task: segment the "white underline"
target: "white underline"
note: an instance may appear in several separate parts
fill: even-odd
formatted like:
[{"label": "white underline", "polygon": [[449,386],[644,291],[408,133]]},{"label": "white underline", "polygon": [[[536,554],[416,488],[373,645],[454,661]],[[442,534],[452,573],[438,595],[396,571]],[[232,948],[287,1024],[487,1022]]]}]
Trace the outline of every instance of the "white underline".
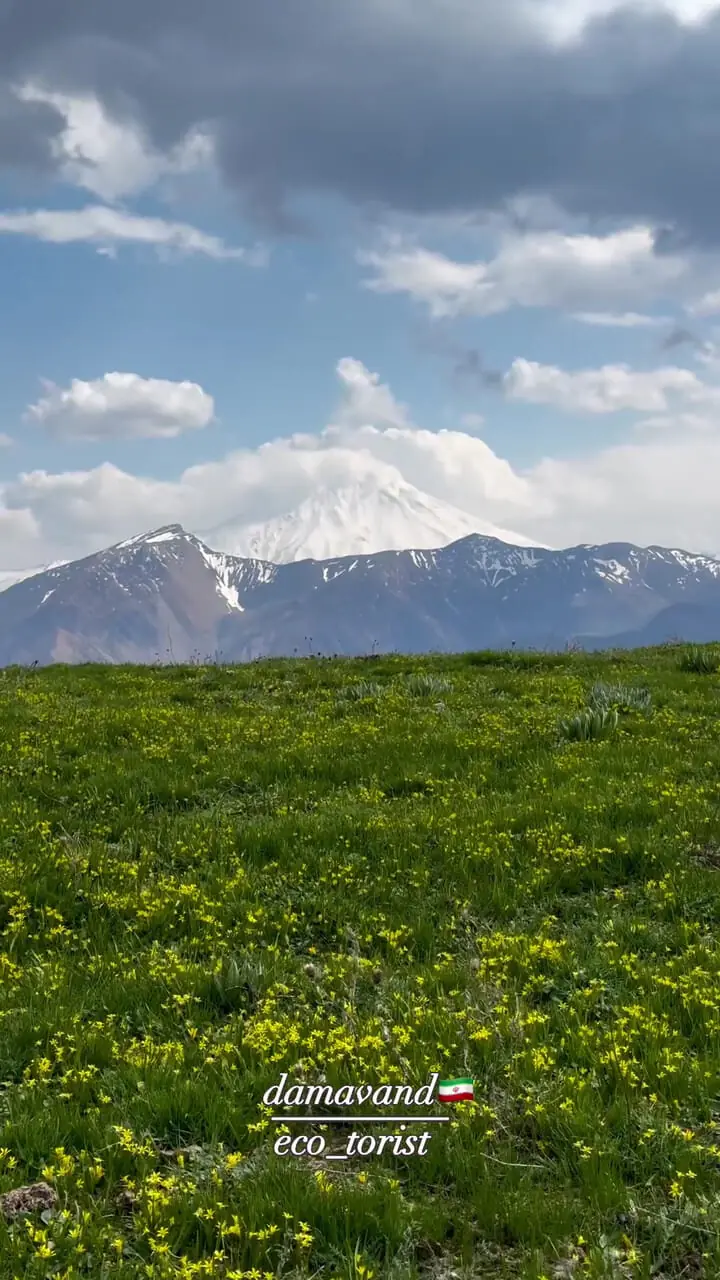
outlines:
[{"label": "white underline", "polygon": [[449,1122],[451,1116],[383,1116],[378,1114],[369,1116],[278,1116],[271,1116],[272,1122],[291,1123],[365,1123],[371,1122],[380,1123],[402,1123]]}]

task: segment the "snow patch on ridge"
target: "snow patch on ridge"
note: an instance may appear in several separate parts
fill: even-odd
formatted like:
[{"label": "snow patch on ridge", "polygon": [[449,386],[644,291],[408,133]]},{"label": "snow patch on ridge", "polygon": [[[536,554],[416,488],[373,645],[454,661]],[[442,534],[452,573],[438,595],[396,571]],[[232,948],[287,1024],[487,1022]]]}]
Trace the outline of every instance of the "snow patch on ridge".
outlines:
[{"label": "snow patch on ridge", "polygon": [[631,582],[631,575],[627,567],[619,563],[616,559],[604,560],[600,558],[596,558],[596,564],[604,566],[607,572],[602,569],[597,569],[598,576],[611,581],[628,583]]},{"label": "snow patch on ridge", "polygon": [[199,543],[198,548],[205,563],[211,568],[215,575],[217,592],[226,602],[230,609],[243,612],[244,608],[240,603],[237,587],[230,581],[233,567],[228,561],[227,557],[220,553],[210,551]]},{"label": "snow patch on ridge", "polygon": [[239,611],[244,611],[243,607],[240,603],[238,593],[236,588],[224,582],[219,578],[217,582],[217,591],[226,601],[231,609]]},{"label": "snow patch on ridge", "polygon": [[124,540],[114,545],[110,550],[122,550],[143,544],[145,545],[169,541],[183,538],[187,540],[192,536],[186,533],[180,525],[174,524],[151,530]]},{"label": "snow patch on ridge", "polygon": [[175,540],[178,534],[168,530],[143,540],[148,544],[155,544]]}]

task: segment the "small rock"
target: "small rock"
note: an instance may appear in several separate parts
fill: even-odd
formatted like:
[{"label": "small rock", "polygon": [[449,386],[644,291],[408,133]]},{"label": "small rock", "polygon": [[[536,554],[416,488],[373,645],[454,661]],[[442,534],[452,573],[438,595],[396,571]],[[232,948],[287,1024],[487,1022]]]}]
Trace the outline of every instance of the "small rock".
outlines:
[{"label": "small rock", "polygon": [[207,1160],[207,1153],[200,1145],[195,1145],[184,1146],[173,1148],[162,1146],[156,1146],[157,1153],[162,1157],[169,1160],[177,1160],[181,1157],[190,1161]]},{"label": "small rock", "polygon": [[57,1203],[57,1195],[51,1186],[44,1181],[16,1188],[0,1196],[0,1211],[4,1217],[11,1219],[23,1214],[27,1214],[40,1210],[46,1210],[54,1208]]},{"label": "small rock", "polygon": [[128,1189],[122,1189],[118,1195],[116,1201],[118,1209],[123,1213],[128,1214],[132,1214],[136,1202],[136,1198],[132,1191]]}]

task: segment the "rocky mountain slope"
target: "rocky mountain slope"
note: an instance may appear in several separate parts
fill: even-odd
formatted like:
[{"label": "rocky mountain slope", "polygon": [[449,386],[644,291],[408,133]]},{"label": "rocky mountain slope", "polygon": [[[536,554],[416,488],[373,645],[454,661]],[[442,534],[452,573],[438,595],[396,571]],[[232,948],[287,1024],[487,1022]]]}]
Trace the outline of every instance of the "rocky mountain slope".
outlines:
[{"label": "rocky mountain slope", "polygon": [[408,550],[280,564],[219,553],[175,524],[126,540],[106,550],[22,580],[0,593],[0,663],[184,661],[221,655],[224,661],[245,661],[264,656],[341,653],[455,651],[506,646],[559,648],[579,639],[585,647],[655,643],[682,633],[685,640],[720,638],[720,559],[661,547],[639,548],[627,543],[580,546],[559,551],[522,547],[474,534],[436,550]]}]

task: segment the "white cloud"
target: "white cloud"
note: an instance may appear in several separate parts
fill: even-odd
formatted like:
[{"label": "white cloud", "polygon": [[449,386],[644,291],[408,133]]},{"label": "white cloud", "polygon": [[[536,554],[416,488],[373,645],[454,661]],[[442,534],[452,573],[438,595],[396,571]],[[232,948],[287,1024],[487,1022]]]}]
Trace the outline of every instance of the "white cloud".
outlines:
[{"label": "white cloud", "polygon": [[218,260],[238,260],[252,266],[263,265],[266,259],[262,250],[250,250],[227,246],[220,238],[205,233],[187,224],[167,221],[161,218],[140,216],[105,206],[88,206],[79,210],[42,210],[7,212],[0,213],[0,234],[19,234],[58,244],[81,242],[93,243],[108,251],[123,242],[151,246],[159,252],[205,255]]},{"label": "white cloud", "polygon": [[343,358],[338,363],[336,371],[344,392],[337,411],[335,426],[339,428],[362,428],[366,425],[383,426],[406,426],[409,422],[407,408],[398,402],[388,386],[380,383],[379,375],[369,372],[360,361],[352,358]]},{"label": "white cloud", "polygon": [[103,105],[95,96],[75,96],[49,90],[34,83],[27,83],[14,90],[21,101],[50,105],[65,118],[65,127],[55,140],[54,149],[62,177],[71,184],[82,187],[109,203],[154,187],[162,178],[179,176],[212,166],[214,159],[214,146],[212,136],[197,129],[190,131],[180,144],[167,153],[161,153],[154,149],[137,123],[112,119]]},{"label": "white cloud", "polygon": [[[29,504],[14,506],[3,503],[0,507],[0,548],[4,549],[3,554],[24,563],[24,567],[30,567],[36,562],[28,560],[26,552],[35,545],[42,545],[44,541],[43,531]],[[7,488],[3,485],[0,489],[0,496],[4,495]]]},{"label": "white cloud", "polygon": [[697,347],[693,353],[695,360],[714,376],[720,375],[720,344],[716,341],[709,340]]},{"label": "white cloud", "polygon": [[186,431],[205,427],[213,420],[214,399],[196,383],[143,378],[136,374],[113,372],[93,381],[74,379],[68,388],[61,388],[49,382],[44,383],[46,395],[27,409],[26,418],[42,425],[54,436],[67,439],[93,441],[122,438],[173,438]]},{"label": "white cloud", "polygon": [[633,370],[625,364],[611,365],[571,372],[518,357],[503,378],[503,388],[508,398],[535,404],[551,405],[567,412],[602,414],[628,410],[650,413],[662,412],[668,408],[668,395],[676,394],[689,402],[720,405],[720,389],[702,382],[693,371],[674,366],[663,367],[648,371]]},{"label": "white cloud", "polygon": [[714,290],[703,295],[694,302],[689,304],[686,308],[688,314],[699,317],[703,317],[720,313],[720,290]]},{"label": "white cloud", "polygon": [[5,433],[0,432],[0,448],[10,447],[14,443],[11,437]]},{"label": "white cloud", "polygon": [[635,328],[644,327],[662,327],[672,322],[671,317],[648,315],[630,311],[621,313],[605,312],[582,312],[574,313],[571,318],[577,321],[588,325],[602,327]]},{"label": "white cloud", "polygon": [[654,9],[662,13],[672,13],[677,20],[688,26],[701,22],[718,9],[718,0],[525,0],[527,17],[557,44],[561,45],[577,39],[589,21],[606,16],[621,9],[632,9],[648,12]]},{"label": "white cloud", "polygon": [[494,258],[462,263],[418,246],[406,246],[392,238],[385,250],[358,252],[358,262],[374,269],[375,275],[364,281],[365,287],[380,293],[403,293],[426,305],[435,318],[466,314],[493,315],[515,307],[556,307],[579,312],[613,310],[619,306],[647,302],[674,292],[688,281],[689,265],[680,255],[654,253],[654,234],[650,227],[639,226],[602,236],[536,230],[525,235],[504,233]]},{"label": "white cloud", "polygon": [[583,542],[626,540],[642,545],[661,544],[698,552],[720,553],[720,524],[717,511],[716,478],[720,471],[720,436],[717,429],[704,435],[694,434],[688,439],[682,430],[671,430],[663,437],[610,447],[582,459],[545,459],[532,469],[532,482],[550,510],[549,516],[536,522],[533,532],[554,531],[558,540],[553,544],[568,546]]},{"label": "white cloud", "polygon": [[[376,276],[363,282],[365,287],[379,293],[408,293],[414,300],[425,302],[434,317],[454,315],[463,311],[476,309],[483,313],[491,303],[486,280],[487,268],[485,263],[458,263],[442,255],[420,248],[383,252],[358,252],[359,263],[376,268]],[[507,303],[503,302],[494,307],[495,311],[505,309]],[[479,300],[484,289],[483,306]]]},{"label": "white cloud", "polygon": [[645,432],[698,432],[703,433],[716,432],[718,427],[718,420],[717,415],[681,411],[673,414],[655,415],[637,422],[635,426],[635,432],[640,435]]},{"label": "white cloud", "polygon": [[[90,470],[52,474],[41,470],[22,474],[0,489],[0,570],[15,570],[87,553],[159,524],[176,520],[197,531],[225,523],[271,519],[296,506],[319,485],[345,485],[369,476],[381,483],[398,475],[422,490],[501,526],[514,528],[546,545],[569,546],[582,542],[628,540],[643,545],[662,543],[694,550],[720,552],[720,519],[717,502],[717,477],[720,472],[720,424],[702,404],[652,416],[632,443],[596,450],[580,458],[548,458],[519,470],[480,439],[463,431],[429,431],[416,426],[387,386],[355,359],[339,362],[341,399],[330,425],[316,435],[298,434],[190,467],[170,481],[129,474],[108,463]],[[682,380],[687,400],[705,393]]]}]

